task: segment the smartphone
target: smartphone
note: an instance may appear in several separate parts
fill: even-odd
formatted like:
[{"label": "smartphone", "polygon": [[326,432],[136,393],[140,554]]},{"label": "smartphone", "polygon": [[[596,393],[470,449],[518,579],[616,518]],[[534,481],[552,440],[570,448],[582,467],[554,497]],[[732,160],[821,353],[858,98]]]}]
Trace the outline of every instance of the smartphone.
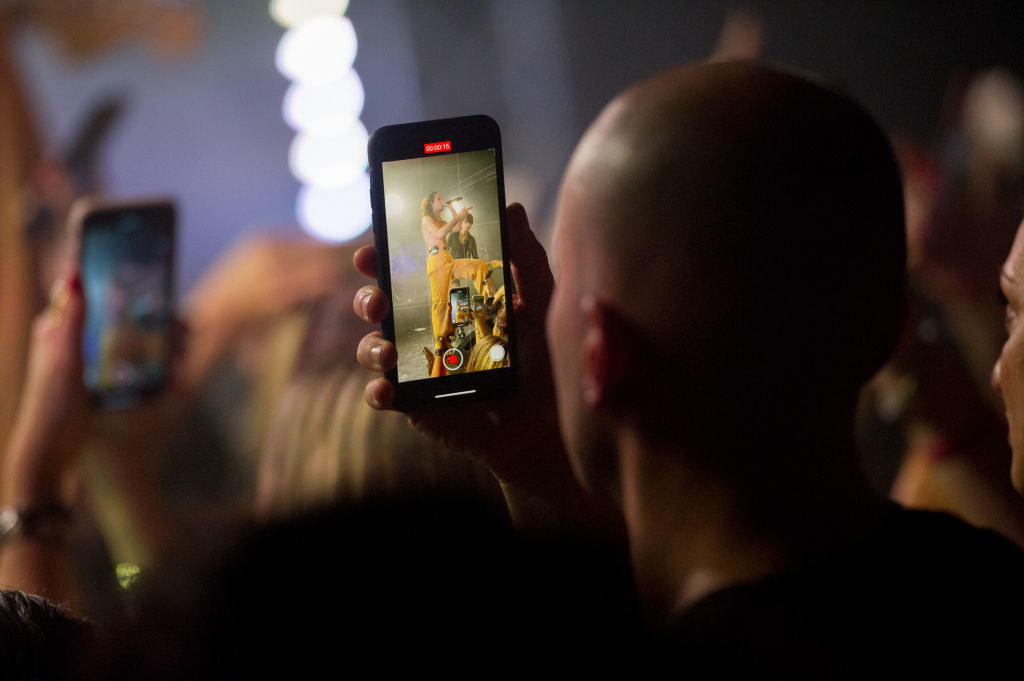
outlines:
[{"label": "smartphone", "polygon": [[451,288],[449,294],[452,307],[451,315],[454,326],[465,326],[472,323],[472,318],[470,312],[469,287],[457,287]]},{"label": "smartphone", "polygon": [[[448,342],[443,333],[446,303],[452,302],[452,323],[471,324],[470,303],[474,296],[493,296],[492,264],[499,260],[503,272],[509,269],[500,129],[491,117],[479,115],[387,126],[375,131],[369,141],[370,188],[379,285],[391,301],[391,311],[382,324],[383,335],[397,345],[398,365],[387,376],[395,387],[395,407],[406,412],[427,403],[445,403],[506,395],[515,389],[517,367],[514,330],[509,329],[510,361],[507,367],[430,378],[423,363],[423,347],[444,353]],[[469,215],[473,216],[471,230],[479,252],[488,259],[454,258],[448,248],[448,235],[456,233]],[[461,287],[453,287],[452,278],[458,278]]]},{"label": "smartphone", "polygon": [[165,198],[105,204],[85,198],[76,203],[71,212],[72,229],[77,238],[82,282],[86,301],[86,314],[82,345],[84,383],[94,399],[106,408],[126,408],[162,391],[169,378],[174,312],[173,294],[175,261],[176,211],[173,202]]}]

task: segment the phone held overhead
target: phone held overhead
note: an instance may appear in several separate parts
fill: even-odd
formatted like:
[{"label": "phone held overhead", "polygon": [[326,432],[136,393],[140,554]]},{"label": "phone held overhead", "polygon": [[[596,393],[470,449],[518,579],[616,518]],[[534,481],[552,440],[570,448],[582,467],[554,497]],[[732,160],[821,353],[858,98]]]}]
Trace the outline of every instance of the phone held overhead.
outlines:
[{"label": "phone held overhead", "polygon": [[72,229],[78,240],[80,267],[87,308],[82,345],[85,384],[93,398],[107,408],[128,408],[163,390],[169,379],[174,315],[174,286],[176,210],[171,200],[162,198],[113,203],[84,199],[76,203],[72,211]]}]

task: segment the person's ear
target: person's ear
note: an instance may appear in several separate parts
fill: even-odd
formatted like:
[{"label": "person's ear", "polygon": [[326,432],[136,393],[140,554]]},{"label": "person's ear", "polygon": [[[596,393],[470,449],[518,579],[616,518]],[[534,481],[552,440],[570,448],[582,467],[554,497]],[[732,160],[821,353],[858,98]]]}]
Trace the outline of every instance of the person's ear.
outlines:
[{"label": "person's ear", "polygon": [[606,411],[617,407],[626,392],[627,372],[625,348],[627,333],[611,310],[591,296],[585,296],[581,302],[585,325],[581,350],[582,362],[582,383],[583,401],[591,410]]}]

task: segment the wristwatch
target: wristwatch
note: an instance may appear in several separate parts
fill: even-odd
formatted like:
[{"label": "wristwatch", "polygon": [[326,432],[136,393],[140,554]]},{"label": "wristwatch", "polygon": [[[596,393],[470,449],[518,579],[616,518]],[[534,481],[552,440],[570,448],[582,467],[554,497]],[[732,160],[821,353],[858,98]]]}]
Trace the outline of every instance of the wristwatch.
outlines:
[{"label": "wristwatch", "polygon": [[56,543],[66,543],[73,525],[73,514],[70,508],[61,504],[48,504],[32,508],[19,508],[10,506],[0,507],[0,546],[18,538],[27,538]]}]

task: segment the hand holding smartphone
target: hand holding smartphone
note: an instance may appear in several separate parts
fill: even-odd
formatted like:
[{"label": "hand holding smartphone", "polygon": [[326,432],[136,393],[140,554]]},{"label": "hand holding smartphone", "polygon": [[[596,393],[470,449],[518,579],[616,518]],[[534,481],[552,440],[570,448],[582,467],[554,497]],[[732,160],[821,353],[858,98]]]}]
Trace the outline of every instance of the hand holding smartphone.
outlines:
[{"label": "hand holding smartphone", "polygon": [[103,203],[85,199],[76,203],[72,211],[72,226],[79,239],[80,268],[87,309],[82,342],[84,382],[91,395],[105,408],[123,408],[132,406],[163,389],[169,379],[174,311],[173,289],[174,279],[176,214],[173,203],[165,198],[124,203]]},{"label": "hand holding smartphone", "polygon": [[[370,176],[378,281],[390,303],[390,311],[382,324],[383,336],[397,346],[398,363],[386,376],[395,387],[395,407],[407,411],[424,403],[443,403],[506,394],[514,389],[517,364],[514,335],[509,329],[510,367],[431,378],[423,372],[422,347],[444,348],[451,342],[444,335],[446,307],[451,303],[451,322],[458,327],[473,324],[471,300],[493,296],[502,272],[509,271],[501,144],[497,124],[487,116],[472,116],[390,126],[377,130],[369,140]],[[452,257],[454,240],[467,237],[470,226],[479,257]],[[467,357],[472,347],[464,346],[460,349]]]}]

